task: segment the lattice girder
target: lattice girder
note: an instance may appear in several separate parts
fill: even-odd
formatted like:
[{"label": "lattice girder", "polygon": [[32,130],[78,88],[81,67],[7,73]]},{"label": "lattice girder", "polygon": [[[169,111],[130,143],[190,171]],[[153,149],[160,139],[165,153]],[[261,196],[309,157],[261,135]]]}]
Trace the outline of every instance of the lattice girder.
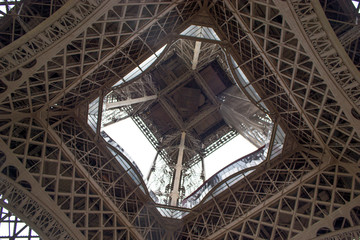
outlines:
[{"label": "lattice girder", "polygon": [[[1,9],[0,16],[2,23],[0,29],[1,47],[3,47],[23,36],[40,24],[55,13],[59,9],[66,3],[66,1],[56,0],[43,0],[31,1],[7,0],[3,0],[0,4]],[[31,43],[30,46],[31,49]]]},{"label": "lattice girder", "polygon": [[[17,239],[40,240],[39,235],[35,232],[33,228],[27,224],[20,218],[8,209],[4,207],[4,205],[9,206],[7,204],[2,204],[5,202],[1,202],[0,211],[0,228],[1,226],[0,237],[3,239],[12,239],[17,238]],[[22,218],[25,217],[21,214],[20,214]],[[36,226],[37,231],[40,231]],[[45,239],[45,236],[41,238]],[[29,222],[31,221],[26,221]]]},{"label": "lattice girder", "polygon": [[[112,209],[118,209],[121,215],[125,216],[124,220],[130,224],[135,226],[137,231],[144,235],[145,238],[155,239],[161,236],[162,229],[154,216],[150,215],[151,210],[148,209],[143,202],[146,198],[142,191],[144,191],[143,182],[134,184],[133,179],[129,178],[129,174],[130,169],[125,170],[120,167],[115,157],[106,152],[106,143],[104,142],[98,145],[94,144],[95,138],[95,134],[89,129],[83,129],[78,122],[74,119],[70,119],[64,122],[64,126],[58,125],[55,130],[65,144],[69,151],[75,155],[76,159],[80,160],[81,164],[97,186],[99,191],[103,192],[110,201],[110,205]],[[85,146],[82,150],[76,146]],[[142,179],[139,175],[137,179]]]},{"label": "lattice girder", "polygon": [[[147,193],[142,193],[141,184],[135,184],[115,160],[105,143],[85,125],[85,121],[73,115],[74,109],[81,104],[88,104],[159,48],[164,43],[178,34],[178,27],[195,15],[203,2],[199,1],[156,1],[149,3],[126,1],[69,1],[62,6],[55,1],[52,9],[60,11],[48,13],[39,27],[25,29],[21,26],[10,27],[4,24],[8,38],[0,40],[4,45],[0,52],[0,139],[1,149],[5,151],[7,158],[0,158],[2,178],[12,183],[2,184],[1,190],[19,209],[26,216],[33,214],[32,208],[27,208],[27,191],[33,194],[37,205],[35,212],[45,218],[29,219],[52,238],[84,238],[110,239],[114,236],[118,238],[140,238],[159,239],[165,236],[165,230],[159,222],[160,216],[153,206],[149,206]],[[314,1],[292,1],[294,6],[278,1],[228,1],[212,1],[208,9],[225,39],[227,49],[247,75],[249,80],[277,117],[285,130],[290,130],[302,147],[298,152],[282,156],[265,169],[259,169],[222,194],[210,200],[185,218],[185,226],[176,234],[179,239],[199,239],[211,237],[215,239],[289,238],[326,237],[327,231],[337,231],[334,236],[343,236],[347,229],[357,236],[359,230],[355,226],[360,224],[358,207],[359,195],[358,163],[360,158],[359,117],[359,104],[358,39],[345,39],[342,31],[354,23],[355,15],[345,20],[343,9],[338,10],[330,21],[337,36],[323,28],[327,22],[321,6],[329,17],[331,9]],[[57,229],[46,228],[43,221],[52,212],[57,212],[52,220]],[[208,47],[209,54],[202,59],[212,59],[213,48]],[[338,222],[330,222],[330,218],[336,218]],[[13,179],[17,171],[21,174]],[[8,42],[18,37],[18,41]]]},{"label": "lattice girder", "polygon": [[[16,80],[10,83],[4,79],[4,84],[8,85],[2,99],[5,100],[2,106],[10,110],[31,111],[36,111],[45,105],[44,109],[60,101],[66,102],[57,104],[60,105],[64,104],[74,106],[75,102],[83,101],[92,93],[105,83],[110,86],[121,79],[124,75],[139,64],[139,57],[144,59],[155,51],[159,40],[165,36],[166,31],[170,32],[187,17],[192,14],[188,9],[196,10],[196,3],[191,3],[179,5],[179,9],[174,10],[176,3],[166,3],[150,4],[151,11],[137,3],[132,5],[110,1],[96,12],[86,24],[80,24],[72,34],[78,37],[72,38],[62,37],[57,44],[40,56],[37,56],[37,64],[21,74],[17,69],[9,78]],[[3,98],[16,89],[20,88],[9,98]],[[27,97],[37,95],[36,99]],[[66,93],[71,91],[74,93],[67,95]],[[127,7],[132,10],[125,11]],[[168,18],[170,22],[163,20]],[[64,72],[62,66],[66,66]],[[178,14],[184,12],[182,16]]]},{"label": "lattice girder", "polygon": [[[338,159],[346,159],[354,162],[358,162],[359,150],[353,145],[345,145],[351,142],[360,142],[354,124],[349,122],[343,111],[342,106],[333,95],[328,85],[327,80],[323,79],[303,48],[301,43],[292,32],[275,5],[269,3],[247,2],[242,3],[238,2],[236,11],[239,13],[237,19],[233,18],[228,19],[231,14],[227,7],[235,8],[231,3],[225,2],[216,5],[210,10],[224,33],[229,36],[229,40],[234,45],[233,52],[234,58],[237,57],[241,67],[243,67],[249,75],[248,79],[255,82],[254,87],[264,94],[261,98],[270,99],[283,119],[301,143],[306,144],[310,143],[314,148],[329,151]],[[248,34],[240,30],[242,26],[246,27]],[[348,149],[344,151],[336,146],[338,144]],[[263,12],[268,12],[269,16],[262,16]],[[250,9],[252,16],[248,14]],[[232,31],[235,27],[238,31]],[[348,156],[345,152],[349,152]]]},{"label": "lattice girder", "polygon": [[[338,38],[352,62],[359,70],[360,68],[359,30],[359,22],[358,20],[360,15],[358,1],[340,1],[334,0],[332,1],[319,1],[328,20],[334,32]],[[357,8],[354,7],[357,3]]]},{"label": "lattice girder", "polygon": [[[312,162],[313,159],[308,161],[301,156],[301,153],[295,153],[292,155],[288,156],[258,175],[243,178],[236,186],[231,187],[231,190],[221,196],[211,199],[205,203],[202,211],[196,216],[187,215],[186,219],[186,223],[182,232],[183,236],[190,236],[195,233],[186,228],[190,226],[195,229],[203,225],[210,228],[211,231],[208,230],[199,235],[204,237],[212,234],[217,231],[221,231],[227,224],[232,224],[233,221],[249,214],[249,212],[255,212],[258,207],[262,205],[261,203],[268,201],[272,198],[276,198],[277,192],[288,186],[290,186],[297,180],[301,178],[314,169],[314,166]],[[212,214],[215,212],[221,213],[221,217]],[[274,182],[273,177],[277,178],[278,180]]]},{"label": "lattice girder", "polygon": [[[302,36],[301,41],[303,46],[313,60],[314,63],[321,76],[326,79],[329,87],[338,101],[341,102],[344,112],[349,120],[353,125],[358,135],[360,131],[357,127],[359,119],[358,115],[360,103],[359,101],[360,93],[360,75],[358,70],[347,54],[336,36],[332,31],[327,19],[318,1],[314,1],[311,5],[301,1],[293,1],[293,10],[288,6],[288,11],[284,11],[284,16],[288,16],[292,10],[298,17],[298,26],[302,25],[303,31],[307,34],[297,34],[297,36]],[[288,23],[296,33],[300,33],[302,29],[297,29],[293,21]],[[279,9],[285,9],[286,7],[278,1]],[[316,17],[313,16],[316,12]],[[314,52],[319,55],[317,56]]]},{"label": "lattice girder", "polygon": [[[274,166],[255,178],[249,177],[222,196],[216,197],[206,203],[207,207],[195,217],[186,218],[187,222],[179,236],[180,239],[189,239],[196,236],[200,239],[208,238],[215,239],[230,239],[235,236],[240,239],[241,235],[250,239],[264,239],[291,238],[300,233],[310,226],[308,233],[304,232],[305,235],[299,235],[297,239],[316,237],[317,232],[321,227],[329,225],[330,214],[337,216],[349,216],[343,210],[348,208],[347,212],[359,203],[358,198],[360,192],[358,187],[359,179],[347,170],[348,166],[344,164],[336,165],[329,165],[325,162],[318,168],[309,167],[313,164],[308,165],[308,171],[302,173],[302,169],[298,169],[299,160],[304,157],[301,161],[312,161],[304,159],[311,157],[313,161],[317,158],[303,151],[301,154],[295,154],[286,158],[288,162],[283,172],[278,167],[282,165]],[[347,207],[349,202],[353,202],[351,208]],[[287,179],[282,177],[288,175]],[[269,179],[279,179],[274,181]],[[245,184],[249,186],[244,188]]]},{"label": "lattice girder", "polygon": [[[3,141],[16,156],[16,163],[31,175],[26,179],[34,186],[39,185],[40,192],[36,196],[48,196],[47,202],[57,206],[58,216],[62,216],[77,229],[87,238],[105,239],[130,233],[138,238],[142,235],[129,227],[133,224],[139,228],[139,232],[151,239],[155,239],[160,236],[161,228],[157,227],[154,218],[136,195],[134,190],[138,191],[138,187],[132,188],[124,182],[127,175],[122,172],[111,167],[114,157],[107,160],[91,140],[84,138],[84,132],[67,117],[61,118],[63,122],[58,122],[53,119],[43,127],[35,119],[24,119],[18,123],[14,122],[3,126],[2,132],[10,132],[10,136],[2,136]],[[117,207],[122,213],[114,211],[114,203],[109,202],[109,198],[115,202]],[[73,149],[80,144],[86,149]],[[80,164],[76,165],[74,155]],[[90,176],[97,180],[89,180]],[[108,197],[104,199],[104,192]],[[80,235],[74,238],[81,239]],[[65,148],[68,143],[69,149]],[[100,190],[102,194],[98,195]]]},{"label": "lattice girder", "polygon": [[[24,220],[31,220],[40,235],[51,237],[56,237],[74,239],[84,239],[80,231],[66,221],[66,215],[59,207],[55,207],[50,204],[52,201],[51,196],[47,195],[41,187],[45,186],[38,181],[39,177],[37,179],[32,177],[32,173],[28,171],[29,164],[25,164],[23,154],[19,152],[25,150],[25,140],[18,135],[24,134],[25,126],[30,122],[26,121],[5,125],[6,128],[2,127],[2,132],[12,130],[11,137],[2,135],[0,142],[2,151],[1,154],[1,182],[2,188],[1,195],[1,199],[3,203],[7,202],[9,208],[19,216],[22,216]],[[37,138],[40,134],[33,129],[33,133]],[[55,227],[50,231],[48,224],[51,224]],[[27,147],[30,156],[32,149]],[[31,135],[30,133],[25,135]],[[31,144],[33,145],[36,141]]]}]

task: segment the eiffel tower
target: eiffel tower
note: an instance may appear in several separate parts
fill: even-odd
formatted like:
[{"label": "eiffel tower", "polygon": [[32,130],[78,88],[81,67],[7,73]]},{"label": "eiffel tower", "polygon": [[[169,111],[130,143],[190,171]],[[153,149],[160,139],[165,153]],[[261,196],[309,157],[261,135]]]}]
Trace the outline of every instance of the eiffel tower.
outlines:
[{"label": "eiffel tower", "polygon": [[[356,239],[360,239],[360,5],[359,0],[153,0],[0,0],[0,239],[7,239],[200,239]],[[153,163],[149,173],[142,173],[123,148],[104,131],[104,127],[127,119],[131,118],[156,150],[157,156],[144,160]],[[258,150],[237,160],[212,176],[206,176],[204,159],[240,134]],[[124,138],[134,137],[118,132]]]}]

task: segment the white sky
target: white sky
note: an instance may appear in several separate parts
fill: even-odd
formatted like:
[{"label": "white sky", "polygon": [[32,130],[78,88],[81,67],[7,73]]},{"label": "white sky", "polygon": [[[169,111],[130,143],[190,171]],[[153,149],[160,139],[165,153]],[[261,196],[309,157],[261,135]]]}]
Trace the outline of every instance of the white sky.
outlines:
[{"label": "white sky", "polygon": [[[155,156],[156,155],[156,151],[140,130],[130,118],[128,118],[119,122],[106,127],[104,129],[108,135],[120,145],[136,163],[141,171],[145,180],[148,174]],[[250,143],[241,136],[237,136],[232,140],[216,151],[205,158],[205,164],[206,180],[215,173],[235,160],[256,150],[256,147]]]},{"label": "white sky", "polygon": [[156,154],[156,150],[155,150],[147,139],[136,125],[130,117],[117,123],[115,123],[103,128],[107,134],[121,146],[136,163],[141,171],[144,177],[145,180],[151,167],[153,161]]},{"label": "white sky", "polygon": [[239,158],[248,154],[258,149],[244,138],[240,135],[239,135],[233,139],[219,149],[208,156],[205,160],[205,167],[206,179],[207,179],[220,170],[224,167],[228,165]]},{"label": "white sky", "polygon": [[355,8],[357,8],[359,4],[360,3],[356,1],[352,1],[353,4]]},{"label": "white sky", "polygon": [[[7,7],[4,5],[0,5],[0,10],[5,13],[7,13]],[[15,5],[13,4],[8,4],[9,10],[13,8]],[[2,0],[0,0],[0,3],[6,3],[6,1]],[[0,15],[2,15],[1,13]]]}]

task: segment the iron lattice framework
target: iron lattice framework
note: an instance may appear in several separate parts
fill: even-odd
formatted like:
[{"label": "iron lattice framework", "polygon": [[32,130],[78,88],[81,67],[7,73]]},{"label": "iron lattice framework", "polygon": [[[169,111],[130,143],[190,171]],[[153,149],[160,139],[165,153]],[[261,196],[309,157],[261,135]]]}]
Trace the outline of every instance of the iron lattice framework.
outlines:
[{"label": "iron lattice framework", "polygon": [[96,122],[101,121],[104,126],[120,121],[126,118],[131,117],[154,147],[157,152],[150,171],[147,177],[147,186],[156,203],[177,205],[201,185],[205,179],[204,158],[239,134],[243,135],[247,140],[259,148],[267,143],[272,127],[271,119],[260,109],[236,86],[235,82],[241,82],[240,77],[232,74],[231,68],[235,72],[232,59],[228,60],[226,52],[220,39],[212,28],[201,26],[191,25],[145,61],[123,78],[126,83],[121,82],[114,85],[104,98],[99,97],[90,104],[88,117],[90,125],[96,130]]},{"label": "iron lattice framework", "polygon": [[[5,11],[1,9],[0,48],[0,204],[27,223],[44,239],[319,239],[348,239],[359,238],[360,213],[359,184],[360,135],[359,8],[355,9],[350,1],[289,0],[161,1],[117,1],[109,0],[25,1],[2,1],[0,6],[7,6]],[[262,99],[256,104],[264,103],[287,135],[282,154],[264,163],[219,194],[214,190],[208,193],[208,197],[193,209],[159,206],[153,202],[138,172],[120,151],[106,143],[100,135],[102,104],[99,104],[99,113],[94,131],[87,124],[88,105],[97,98],[103,99],[113,85],[165,44],[170,42],[190,24],[211,26],[215,29],[227,51],[248,78],[250,84]],[[183,216],[181,220],[163,217],[164,211]]]}]

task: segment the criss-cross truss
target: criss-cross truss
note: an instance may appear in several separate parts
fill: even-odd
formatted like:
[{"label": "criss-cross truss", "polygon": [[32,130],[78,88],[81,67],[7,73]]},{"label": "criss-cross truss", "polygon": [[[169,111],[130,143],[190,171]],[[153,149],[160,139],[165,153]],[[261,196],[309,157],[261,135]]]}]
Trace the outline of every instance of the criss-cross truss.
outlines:
[{"label": "criss-cross truss", "polygon": [[[154,54],[143,62],[123,78],[127,82],[115,84],[104,98],[99,97],[89,104],[88,122],[96,131],[97,122],[101,122],[105,126],[120,121],[125,118],[131,117],[151,143],[157,152],[147,179],[147,185],[151,195],[155,195],[154,199],[157,203],[177,205],[201,185],[205,179],[205,169],[204,158],[239,134],[259,148],[269,143],[273,123],[267,114],[268,110],[258,108],[256,101],[260,98],[253,87],[250,92],[244,85],[246,95],[235,83],[248,82],[245,76],[238,75],[240,71],[230,54],[226,54],[220,38],[216,34],[213,28],[191,25],[175,39],[159,50],[162,54]],[[135,79],[130,81],[131,77]]]},{"label": "criss-cross truss", "polygon": [[24,222],[7,209],[3,207],[0,207],[1,220],[0,231],[0,235],[1,239],[19,239],[40,240],[39,235]]},{"label": "criss-cross truss", "polygon": [[[359,1],[321,0],[197,0],[155,1],[105,0],[54,0],[14,1],[0,1],[0,206],[26,223],[44,239],[358,239],[360,234],[360,112]],[[274,158],[268,157],[259,166],[239,171],[222,180],[205,195],[198,205],[190,209],[156,204],[152,199],[140,174],[116,145],[106,142],[101,132],[103,100],[114,84],[125,87],[129,84],[125,76],[165,45],[169,46],[177,40],[181,41],[175,49],[189,66],[204,66],[219,55],[219,48],[209,43],[220,42],[223,56],[220,65],[230,67],[231,74],[240,76],[236,84],[254,105],[269,112],[269,117],[287,134],[282,152]],[[203,40],[201,46],[193,35],[181,34],[191,25],[213,28],[220,40],[214,39]],[[185,48],[190,42],[205,55],[189,55]],[[93,106],[92,124],[88,121],[89,105]],[[2,212],[1,225],[7,221],[8,212]],[[269,144],[276,145],[274,134]],[[241,82],[242,73],[248,82]]]}]

